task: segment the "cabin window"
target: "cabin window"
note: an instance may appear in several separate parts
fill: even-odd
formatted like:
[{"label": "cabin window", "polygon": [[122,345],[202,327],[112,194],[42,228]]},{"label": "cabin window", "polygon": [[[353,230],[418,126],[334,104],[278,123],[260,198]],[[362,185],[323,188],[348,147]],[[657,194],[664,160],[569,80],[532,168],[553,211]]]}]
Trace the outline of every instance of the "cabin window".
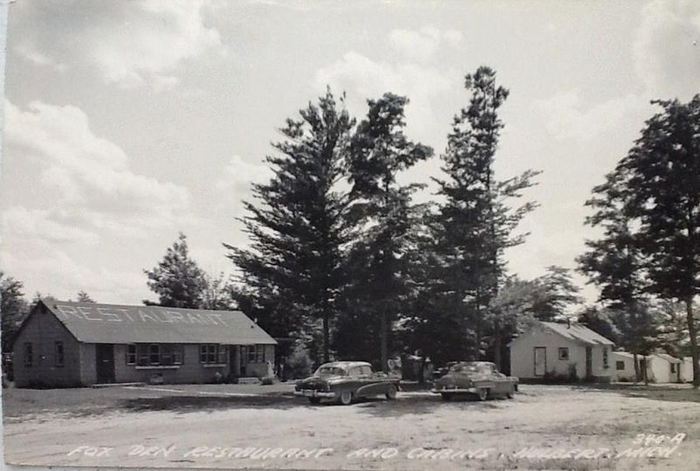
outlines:
[{"label": "cabin window", "polygon": [[225,346],[216,344],[206,344],[200,346],[200,362],[204,364],[226,364],[226,350]]},{"label": "cabin window", "polygon": [[55,344],[55,366],[58,367],[63,367],[64,365],[64,346],[62,341],[56,341]]},{"label": "cabin window", "polygon": [[137,366],[164,366],[181,365],[183,361],[184,346],[176,344],[139,344],[135,346],[131,345],[127,346],[127,363],[134,364],[129,361],[135,360]]},{"label": "cabin window", "polygon": [[603,368],[605,369],[609,368],[609,361],[608,350],[609,349],[605,348],[603,350]]},{"label": "cabin window", "polygon": [[27,341],[24,345],[24,366],[29,367],[33,366],[33,350],[32,343]]},{"label": "cabin window", "polygon": [[137,349],[135,344],[128,344],[127,347],[126,360],[126,364],[129,365],[134,365],[136,364],[137,356]]},{"label": "cabin window", "polygon": [[248,348],[248,352],[247,357],[249,363],[265,363],[265,345],[249,345]]},{"label": "cabin window", "polygon": [[558,354],[559,360],[568,361],[569,359],[569,351],[568,347],[560,347],[558,350]]},{"label": "cabin window", "polygon": [[625,366],[624,361],[616,361],[616,370],[620,371],[625,369]]}]

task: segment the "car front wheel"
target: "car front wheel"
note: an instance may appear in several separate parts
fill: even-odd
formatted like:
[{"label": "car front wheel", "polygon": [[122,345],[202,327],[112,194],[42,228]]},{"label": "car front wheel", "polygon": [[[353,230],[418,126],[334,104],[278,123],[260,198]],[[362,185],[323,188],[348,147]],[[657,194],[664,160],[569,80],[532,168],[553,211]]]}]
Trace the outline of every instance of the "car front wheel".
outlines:
[{"label": "car front wheel", "polygon": [[321,398],[315,397],[310,397],[308,398],[310,403],[316,405],[314,404],[319,404],[321,400]]},{"label": "car front wheel", "polygon": [[347,405],[351,404],[352,400],[352,392],[350,391],[343,391],[340,396],[340,403],[343,405]]},{"label": "car front wheel", "polygon": [[395,386],[394,385],[390,385],[385,395],[388,400],[395,400],[397,395],[397,390]]},{"label": "car front wheel", "polygon": [[481,388],[477,390],[477,395],[479,400],[481,401],[485,401],[488,397],[488,393],[489,393],[488,389],[484,388]]},{"label": "car front wheel", "polygon": [[442,399],[445,401],[450,401],[452,397],[452,395],[448,393],[441,393]]}]

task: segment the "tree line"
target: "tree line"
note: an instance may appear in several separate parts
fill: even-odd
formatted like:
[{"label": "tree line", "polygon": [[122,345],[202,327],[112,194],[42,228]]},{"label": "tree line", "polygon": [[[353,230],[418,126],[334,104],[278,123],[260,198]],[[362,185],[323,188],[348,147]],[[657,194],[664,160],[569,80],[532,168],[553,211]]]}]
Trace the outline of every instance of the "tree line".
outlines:
[{"label": "tree line", "polygon": [[[538,204],[524,197],[540,173],[534,169],[502,180],[495,175],[494,166],[502,127],[499,111],[510,92],[498,83],[494,69],[481,67],[465,77],[466,103],[456,113],[447,132],[447,147],[437,156],[431,147],[406,136],[405,110],[410,98],[389,93],[367,101],[367,115],[358,120],[344,107],[345,96],[327,92],[286,120],[265,161],[274,174],[268,182],[252,185],[252,198],[244,202],[245,214],[240,220],[250,243],[244,246],[223,244],[235,270],[232,278],[208,276],[189,255],[185,234],[181,234],[156,267],[144,271],[158,301],[143,301],[166,306],[215,309],[240,308],[280,342],[282,358],[303,351],[317,364],[334,358],[370,360],[384,370],[390,357],[403,353],[419,353],[439,364],[458,359],[491,359],[501,368],[509,341],[535,320],[577,319],[635,354],[645,354],[659,347],[677,355],[690,353],[695,363],[694,384],[698,384],[694,299],[700,286],[700,210],[699,97],[683,104],[676,100],[655,102],[662,110],[647,121],[640,137],[586,203],[594,213],[584,223],[601,231],[601,237],[586,242],[587,250],[577,258],[577,269],[600,288],[599,305],[580,308],[582,299],[568,269],[551,265],[541,277],[526,281],[509,272],[504,251],[526,242],[527,234],[517,232],[518,225]],[[403,172],[428,159],[440,159],[441,170],[432,202],[415,203],[414,196],[424,185],[407,181]],[[5,318],[3,314],[3,346],[5,350]]]}]

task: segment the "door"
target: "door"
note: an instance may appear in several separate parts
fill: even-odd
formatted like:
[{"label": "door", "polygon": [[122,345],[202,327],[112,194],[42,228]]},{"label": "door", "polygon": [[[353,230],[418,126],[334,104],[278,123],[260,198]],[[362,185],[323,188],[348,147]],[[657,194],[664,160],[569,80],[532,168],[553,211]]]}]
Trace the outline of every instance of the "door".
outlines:
[{"label": "door", "polygon": [[534,376],[544,376],[546,371],[546,347],[534,347]]},{"label": "door", "polygon": [[592,378],[593,374],[592,373],[592,347],[588,346],[586,348],[586,378]]},{"label": "door", "polygon": [[231,345],[229,348],[229,356],[230,374],[231,378],[237,378],[241,376],[241,353],[240,346],[235,345]]},{"label": "door", "polygon": [[96,361],[97,383],[111,383],[115,382],[114,355],[114,349],[113,344],[96,344]]}]

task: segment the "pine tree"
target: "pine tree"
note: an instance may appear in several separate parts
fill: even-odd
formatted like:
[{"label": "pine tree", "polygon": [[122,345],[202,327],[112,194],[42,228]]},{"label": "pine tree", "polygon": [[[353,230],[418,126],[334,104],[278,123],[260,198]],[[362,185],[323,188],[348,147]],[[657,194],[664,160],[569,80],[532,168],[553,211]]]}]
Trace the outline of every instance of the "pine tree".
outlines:
[{"label": "pine tree", "polygon": [[693,383],[696,388],[700,385],[700,371],[694,303],[695,298],[700,291],[700,96],[696,95],[687,103],[682,103],[677,100],[654,101],[663,109],[646,122],[640,137],[630,151],[617,165],[615,172],[623,178],[626,191],[625,210],[638,224],[637,240],[644,255],[650,282],[649,291],[664,299],[673,299],[684,303],[693,361]]},{"label": "pine tree", "polygon": [[508,96],[508,90],[496,84],[496,73],[488,67],[481,67],[473,74],[466,75],[465,88],[471,92],[469,103],[454,119],[446,150],[442,157],[446,180],[436,180],[445,202],[432,222],[437,265],[435,275],[442,285],[432,287],[442,299],[438,303],[454,316],[454,325],[458,326],[461,343],[452,347],[455,355],[479,358],[482,346],[481,337],[487,327],[495,331],[494,339],[500,339],[500,326],[497,320],[493,326],[484,325],[485,310],[496,295],[505,271],[504,249],[523,243],[524,235],[513,236],[514,230],[522,218],[535,207],[535,203],[526,203],[515,208],[508,207],[508,201],[521,196],[523,190],[533,185],[533,179],[537,172],[528,171],[517,177],[503,181],[496,180],[494,173],[494,160],[503,123],[497,112]]},{"label": "pine tree", "polygon": [[347,176],[346,161],[354,122],[329,90],[318,102],[300,110],[300,119],[288,119],[281,131],[284,140],[273,145],[277,153],[265,159],[275,173],[269,183],[253,185],[254,200],[243,203],[248,214],[242,220],[251,243],[250,249],[225,245],[229,250],[229,257],[238,269],[240,282],[247,287],[236,295],[240,302],[258,314],[263,327],[274,326],[273,335],[301,339],[312,349],[316,362],[329,360],[331,327],[337,315],[339,294],[344,285],[344,253],[352,228],[347,222],[346,214],[350,196],[339,185]]},{"label": "pine tree", "polygon": [[[367,118],[360,122],[351,142],[349,160],[352,204],[350,210],[351,222],[362,229],[352,244],[349,268],[350,285],[345,294],[347,306],[337,334],[340,352],[351,356],[358,353],[380,359],[382,369],[387,370],[391,326],[398,314],[406,311],[406,298],[409,291],[408,252],[412,245],[411,239],[418,211],[411,204],[411,195],[420,185],[400,185],[395,181],[398,173],[429,157],[433,150],[422,144],[411,142],[404,133],[405,124],[404,109],[409,99],[386,92],[379,100],[370,100]],[[374,349],[378,344],[379,352]]]},{"label": "pine tree", "polygon": [[95,302],[89,295],[86,291],[82,290],[77,293],[77,302],[88,303],[95,303]]},{"label": "pine tree", "polygon": [[[177,241],[174,242],[173,246],[168,248],[164,257],[153,269],[144,271],[148,278],[148,286],[159,298],[157,304],[161,306],[198,309],[202,306],[203,294],[206,284],[205,273],[190,256],[185,234],[180,233]],[[154,304],[149,301],[143,301],[147,304]]]}]

